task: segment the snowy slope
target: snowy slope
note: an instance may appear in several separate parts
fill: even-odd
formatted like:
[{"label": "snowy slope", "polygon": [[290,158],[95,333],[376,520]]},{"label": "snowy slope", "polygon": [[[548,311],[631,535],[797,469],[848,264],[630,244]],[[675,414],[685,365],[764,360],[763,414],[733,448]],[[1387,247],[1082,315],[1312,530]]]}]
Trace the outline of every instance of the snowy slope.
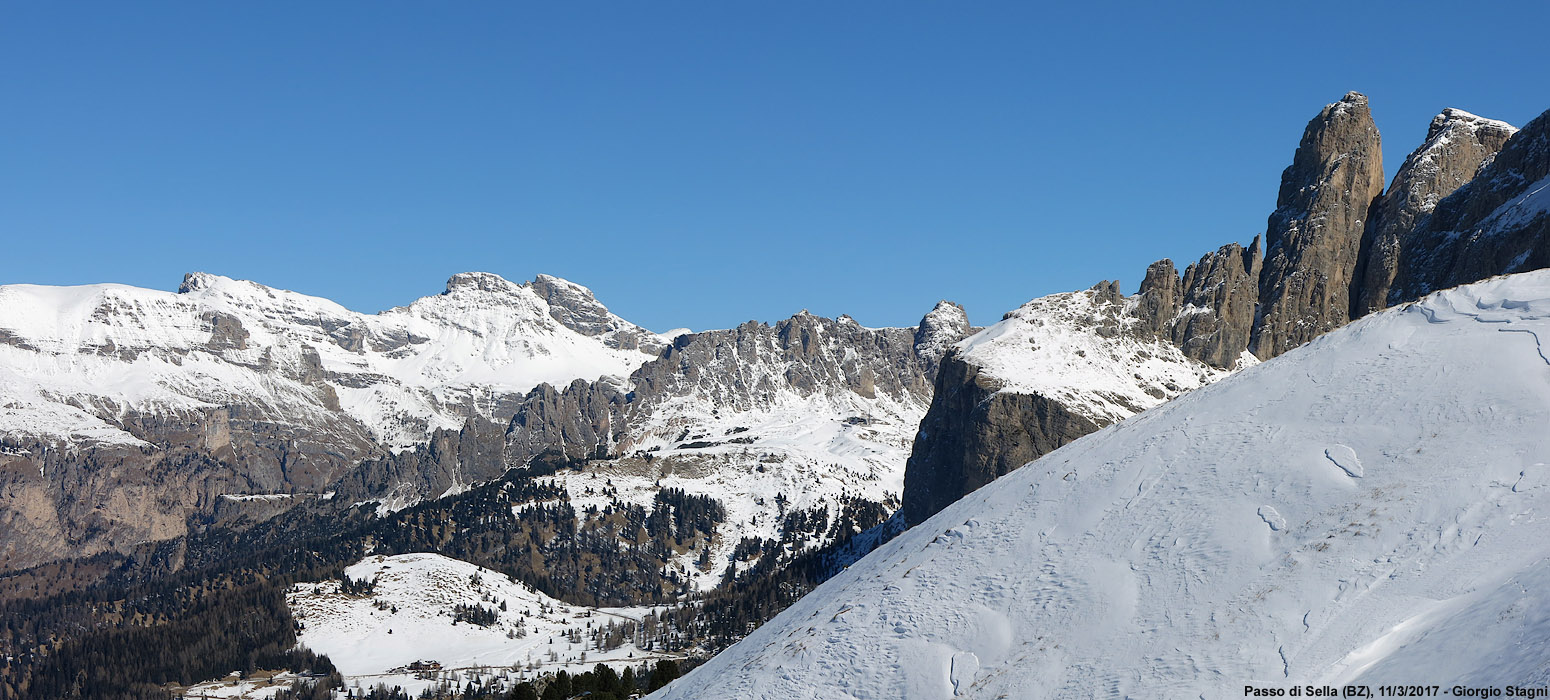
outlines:
[{"label": "snowy slope", "polygon": [[[649,464],[636,458],[594,463],[582,472],[561,471],[552,478],[566,487],[578,512],[591,505],[606,507],[610,497],[586,494],[606,482],[621,500],[650,508],[656,493],[666,487],[715,498],[728,512],[723,534],[712,547],[712,566],[704,571],[694,566],[698,556],[693,550],[682,555],[677,568],[700,591],[721,584],[731,554],[741,538],[780,539],[783,512],[824,507],[835,513],[843,497],[858,497],[895,508],[903,486],[903,469],[915,430],[926,410],[924,399],[895,400],[887,396],[867,398],[842,390],[803,398],[790,391],[779,392],[768,404],[742,411],[719,410],[707,402],[680,398],[658,406],[644,422],[643,439],[630,448],[652,450]],[[827,538],[811,538],[800,543],[805,549],[827,544]],[[687,430],[694,441],[683,443],[668,438]],[[718,442],[709,447],[683,447],[698,442]]]},{"label": "snowy slope", "polygon": [[[1100,424],[1120,420],[1229,374],[1225,371],[1188,358],[1173,343],[1139,336],[1128,328],[1138,323],[1132,311],[1138,297],[1129,297],[1118,303],[1105,301],[1094,289],[1050,295],[1029,301],[997,323],[958,344],[961,358],[1002,383],[1001,391],[1042,395],[1055,399],[1074,412]],[[1241,364],[1253,364],[1252,355],[1246,354]]]},{"label": "snowy slope", "polygon": [[867,557],[663,693],[661,697],[879,698],[1004,697],[1243,697],[1243,686],[1363,682],[1535,684],[1550,681],[1550,630],[1545,609],[1550,538],[1550,365],[1550,271],[1484,281],[1367,317],[1289,353],[1077,441],[975,492]]},{"label": "snowy slope", "polygon": [[[610,339],[656,337],[613,316],[590,336],[557,321],[558,310],[530,284],[514,284],[486,272],[454,275],[444,293],[374,315],[354,313],[328,300],[196,272],[174,293],[109,284],[74,287],[0,285],[0,435],[139,444],[122,423],[125,413],[161,415],[234,404],[248,406],[261,419],[287,425],[330,426],[342,413],[365,427],[373,441],[396,449],[420,443],[432,429],[459,427],[472,412],[490,416],[497,397],[524,392],[541,382],[559,383],[628,373],[654,355]],[[545,276],[545,289],[560,289],[595,304],[586,288]]]},{"label": "snowy slope", "polygon": [[[373,556],[345,569],[351,579],[377,581],[371,596],[356,597],[340,594],[338,581],[296,584],[287,595],[288,604],[302,628],[300,643],[329,657],[348,680],[366,685],[400,685],[413,695],[437,681],[405,669],[415,661],[436,661],[441,672],[493,674],[504,668],[510,678],[531,678],[544,672],[589,670],[602,661],[622,669],[648,660],[679,657],[641,650],[632,641],[607,651],[597,649],[589,634],[608,623],[641,622],[650,608],[587,608],[565,604],[491,570],[436,554]],[[477,605],[496,610],[504,602],[506,606],[495,625],[484,627],[461,621],[454,624],[452,610],[455,605]],[[564,636],[569,631],[581,632],[581,643],[573,643]]]}]

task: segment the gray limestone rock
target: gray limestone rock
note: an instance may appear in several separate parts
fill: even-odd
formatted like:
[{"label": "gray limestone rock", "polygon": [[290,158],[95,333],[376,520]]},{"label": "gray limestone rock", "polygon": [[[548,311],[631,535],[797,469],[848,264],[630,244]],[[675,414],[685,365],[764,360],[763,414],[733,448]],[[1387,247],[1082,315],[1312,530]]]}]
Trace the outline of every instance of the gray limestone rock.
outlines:
[{"label": "gray limestone rock", "polygon": [[936,371],[945,349],[973,331],[961,306],[943,301],[914,328],[866,328],[847,316],[831,319],[803,312],[772,325],[750,321],[734,328],[679,335],[657,359],[645,364],[628,377],[627,387],[601,382],[576,381],[562,390],[542,385],[528,394],[508,426],[507,455],[513,467],[544,455],[574,459],[615,455],[630,448],[642,435],[645,423],[665,404],[688,397],[708,403],[714,410],[744,411],[770,407],[792,394],[804,398],[819,394],[851,393],[869,399],[885,396],[901,402],[929,402]]},{"label": "gray limestone rock", "polygon": [[1396,274],[1387,298],[1390,305],[1419,298],[1429,292],[1480,280],[1491,276],[1550,267],[1550,111],[1529,122],[1506,142],[1494,158],[1479,170],[1473,179],[1439,202],[1400,246]]},{"label": "gray limestone rock", "polygon": [[1381,141],[1364,95],[1353,92],[1327,107],[1308,124],[1291,165],[1283,173],[1276,211],[1269,217],[1266,256],[1260,283],[1260,309],[1253,331],[1251,350],[1262,359],[1274,357],[1348,321],[1351,307],[1349,292],[1368,213],[1383,188]]},{"label": "gray limestone rock", "polygon": [[1353,281],[1351,318],[1355,319],[1388,306],[1390,286],[1398,270],[1402,250],[1414,250],[1418,244],[1411,239],[1417,224],[1434,210],[1438,202],[1472,179],[1481,167],[1489,163],[1517,130],[1502,122],[1482,118],[1450,107],[1433,119],[1424,142],[1406,158],[1386,193],[1381,197],[1366,227],[1358,269]]},{"label": "gray limestone rock", "polygon": [[667,346],[659,337],[627,323],[610,312],[586,287],[552,276],[540,274],[530,283],[532,290],[548,303],[550,316],[568,328],[588,336],[604,336],[606,345],[617,349],[636,350],[656,354]]},{"label": "gray limestone rock", "polygon": [[1140,322],[1140,330],[1158,337],[1169,338],[1174,318],[1179,312],[1183,298],[1179,275],[1172,261],[1165,258],[1148,266],[1139,289],[1135,314]]},{"label": "gray limestone rock", "polygon": [[1261,268],[1261,242],[1257,236],[1248,250],[1236,243],[1225,245],[1186,268],[1182,283],[1182,307],[1171,328],[1172,340],[1187,356],[1217,367],[1228,368],[1233,366],[1248,347],[1258,299]]},{"label": "gray limestone rock", "polygon": [[1037,394],[998,392],[999,383],[951,351],[942,361],[930,409],[923,420],[906,467],[904,491],[900,513],[908,525],[918,524],[964,495],[1017,468],[1103,426],[1073,412],[1057,400]]}]

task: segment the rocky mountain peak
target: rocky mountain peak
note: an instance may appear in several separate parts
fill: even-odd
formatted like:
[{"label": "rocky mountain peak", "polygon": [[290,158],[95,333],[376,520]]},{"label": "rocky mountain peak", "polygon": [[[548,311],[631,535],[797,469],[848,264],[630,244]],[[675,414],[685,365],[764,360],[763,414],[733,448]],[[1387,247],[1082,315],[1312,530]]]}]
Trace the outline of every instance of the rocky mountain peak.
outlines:
[{"label": "rocky mountain peak", "polygon": [[619,319],[597,300],[592,291],[586,287],[552,276],[540,274],[530,284],[530,288],[549,305],[551,317],[572,329],[587,335],[597,335],[617,329]]},{"label": "rocky mountain peak", "polygon": [[1356,318],[1388,306],[1390,288],[1400,263],[1401,251],[1411,247],[1408,241],[1420,220],[1431,213],[1441,200],[1471,180],[1479,169],[1491,161],[1517,130],[1504,122],[1483,118],[1459,109],[1447,108],[1433,118],[1425,141],[1406,158],[1389,188],[1376,205],[1364,233],[1362,256],[1352,287],[1351,317]]},{"label": "rocky mountain peak", "polygon": [[215,276],[208,273],[200,272],[191,272],[185,274],[184,278],[177,291],[180,295],[201,290],[209,287],[213,282]]},{"label": "rocky mountain peak", "polygon": [[1182,302],[1171,330],[1173,340],[1187,356],[1219,368],[1235,367],[1249,344],[1258,299],[1262,260],[1262,241],[1257,235],[1247,250],[1237,243],[1224,245],[1188,266],[1183,274],[1181,294]]},{"label": "rocky mountain peak", "polygon": [[1148,266],[1138,291],[1138,297],[1135,315],[1141,322],[1141,330],[1154,335],[1162,335],[1179,310],[1182,299],[1179,276],[1173,262],[1169,259],[1164,259],[1155,262]]},{"label": "rocky mountain peak", "polygon": [[185,275],[182,282],[177,290],[179,294],[189,294],[201,292],[217,292],[229,295],[242,295],[246,293],[259,292],[270,296],[279,291],[256,282],[235,279],[219,275],[203,272],[190,272]]},{"label": "rocky mountain peak", "polygon": [[914,334],[914,345],[917,355],[927,365],[925,374],[934,379],[941,360],[948,348],[970,335],[975,331],[970,322],[964,307],[952,301],[942,300],[929,312],[923,317]]},{"label": "rocky mountain peak", "polygon": [[948,300],[940,300],[933,309],[924,316],[918,326],[917,337],[922,334],[933,336],[943,334],[957,334],[966,333],[971,327],[966,311],[962,305]]},{"label": "rocky mountain peak", "polygon": [[1266,237],[1267,253],[1260,285],[1260,311],[1256,319],[1251,348],[1262,360],[1276,356],[1350,320],[1350,290],[1369,210],[1384,188],[1381,140],[1364,95],[1354,92],[1327,106],[1308,123],[1290,166],[1283,172],[1276,210],[1269,218]]},{"label": "rocky mountain peak", "polygon": [[493,292],[512,292],[519,286],[493,273],[483,272],[465,272],[456,274],[449,278],[446,287],[446,294],[453,294],[464,291]]},{"label": "rocky mountain peak", "polygon": [[1505,122],[1479,116],[1461,109],[1449,107],[1444,109],[1433,118],[1426,140],[1430,144],[1438,134],[1445,130],[1462,126],[1472,129],[1478,129],[1500,134],[1503,141],[1517,131],[1517,128]]},{"label": "rocky mountain peak", "polygon": [[[1426,293],[1504,273],[1532,270],[1550,266],[1550,112],[1545,112],[1505,139],[1499,150],[1480,165],[1473,178],[1442,199],[1399,244],[1397,268],[1386,301],[1396,303],[1413,299]],[[1499,122],[1481,119],[1470,133],[1486,149],[1512,127]],[[1469,139],[1458,139],[1469,150]]]}]

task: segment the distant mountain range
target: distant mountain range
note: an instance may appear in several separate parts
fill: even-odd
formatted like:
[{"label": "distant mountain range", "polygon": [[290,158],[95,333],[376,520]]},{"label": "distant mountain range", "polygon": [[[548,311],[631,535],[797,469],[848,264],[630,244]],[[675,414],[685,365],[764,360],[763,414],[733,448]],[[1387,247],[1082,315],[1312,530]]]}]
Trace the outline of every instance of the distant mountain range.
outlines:
[{"label": "distant mountain range", "polygon": [[[568,604],[623,606],[700,597],[652,637],[678,652],[715,652],[884,541],[948,508],[958,522],[979,522],[961,498],[1089,434],[1076,474],[1100,468],[1106,436],[1133,435],[1137,414],[1170,416],[1186,434],[1203,388],[1242,372],[1232,392],[1313,392],[1348,358],[1368,354],[1363,327],[1413,327],[1417,312],[1471,317],[1460,305],[1475,303],[1534,336],[1542,276],[1522,275],[1411,304],[1430,293],[1493,277],[1550,267],[1550,112],[1522,128],[1446,109],[1385,190],[1379,138],[1366,97],[1351,92],[1312,118],[1286,171],[1264,235],[1212,251],[1181,271],[1168,259],[1151,264],[1130,296],[1114,281],[1030,301],[987,328],[972,328],[962,307],[944,300],[910,328],[877,328],[808,314],[714,331],[654,333],[612,314],[586,287],[545,275],[520,285],[485,272],[454,275],[443,293],[374,315],[248,281],[191,273],[176,293],[107,284],[80,287],[0,286],[0,578],[32,609],[0,652],[26,661],[0,669],[0,691],[14,687],[67,636],[119,633],[164,612],[158,587],[189,580],[265,581],[263,590],[308,604],[312,640],[327,626],[308,586],[370,556],[438,552],[514,579],[499,595],[518,598],[518,580]],[[1013,648],[951,650],[921,629],[958,623],[920,611],[907,620],[878,615],[882,592],[866,589],[868,611],[836,634],[877,659],[913,663],[905,681],[929,695],[1004,687],[988,674],[1025,679]],[[814,658],[786,647],[752,651],[734,648],[744,672],[717,662],[671,690],[764,685],[763,667]],[[1123,520],[1121,512],[1085,500],[1066,506],[986,511],[1028,537],[1053,537],[1011,522],[1061,512],[1055,530]],[[1066,629],[1009,627],[970,610],[961,582],[899,599],[916,608],[939,596],[970,632],[988,624],[1023,642]],[[985,557],[1022,557],[1031,577],[1046,560],[1070,583],[1106,568],[1068,553],[1040,554],[991,537]],[[1279,501],[1267,492],[1260,516],[1274,533],[1308,526],[1287,513],[1322,500]],[[770,685],[804,698],[839,680],[809,669]],[[980,525],[944,524],[947,535],[912,532],[903,541],[926,547],[966,540]],[[1182,541],[1195,514],[1152,505],[1157,523]],[[895,543],[857,566],[888,580],[901,546]],[[1215,441],[1188,439],[1175,458],[1228,449]],[[788,614],[760,638],[792,640],[799,631]],[[1118,589],[1076,601],[1124,612]],[[1140,469],[1171,473],[1175,462],[1133,451]],[[805,609],[826,605],[862,583],[835,583]],[[829,664],[871,688],[876,668]],[[1169,674],[1160,666],[1134,670],[1118,687]],[[1245,427],[1274,406],[1237,403]],[[1329,338],[1323,335],[1394,305],[1402,307]],[[889,623],[904,628],[902,647],[877,636]],[[1127,498],[1143,498],[1165,480],[1143,480]],[[434,571],[462,571],[463,563],[424,559]],[[1405,391],[1407,374],[1370,379]],[[358,619],[377,614],[336,594]],[[1019,474],[1026,489],[1061,486]],[[1375,396],[1368,379],[1338,375]],[[999,572],[986,559],[956,563]],[[1012,586],[1016,600],[1047,600]],[[137,618],[105,609],[153,609]]]}]

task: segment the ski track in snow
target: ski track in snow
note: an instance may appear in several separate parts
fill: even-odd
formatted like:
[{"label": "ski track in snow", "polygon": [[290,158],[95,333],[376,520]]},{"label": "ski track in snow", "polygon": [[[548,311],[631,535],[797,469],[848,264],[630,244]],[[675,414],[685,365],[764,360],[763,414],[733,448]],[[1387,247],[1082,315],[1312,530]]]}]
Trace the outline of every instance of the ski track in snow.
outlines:
[{"label": "ski track in snow", "polygon": [[1550,453],[1550,376],[1540,349],[1501,341],[1500,327],[1550,333],[1550,270],[1488,280],[1375,314],[1277,358],[1063,447],[971,494],[863,559],[655,698],[934,698],[1241,697],[1245,684],[1519,683],[1536,686],[1550,681],[1550,525],[1543,454]]}]

